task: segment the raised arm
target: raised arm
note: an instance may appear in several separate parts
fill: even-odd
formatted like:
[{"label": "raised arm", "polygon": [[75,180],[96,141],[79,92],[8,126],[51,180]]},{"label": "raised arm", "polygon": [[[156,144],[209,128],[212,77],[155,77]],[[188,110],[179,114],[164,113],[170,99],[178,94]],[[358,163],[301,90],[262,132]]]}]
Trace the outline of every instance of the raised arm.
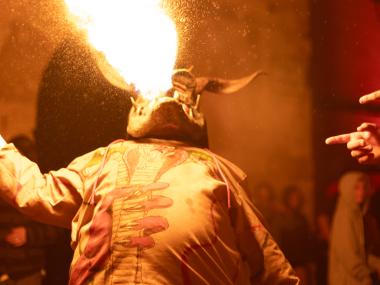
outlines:
[{"label": "raised arm", "polygon": [[72,220],[82,202],[82,192],[83,184],[80,172],[81,166],[79,161],[75,161],[66,168],[43,175],[37,165],[19,153],[15,147],[11,144],[4,144],[4,140],[0,137],[0,197],[18,209],[18,210],[36,220],[46,223],[69,228]]}]

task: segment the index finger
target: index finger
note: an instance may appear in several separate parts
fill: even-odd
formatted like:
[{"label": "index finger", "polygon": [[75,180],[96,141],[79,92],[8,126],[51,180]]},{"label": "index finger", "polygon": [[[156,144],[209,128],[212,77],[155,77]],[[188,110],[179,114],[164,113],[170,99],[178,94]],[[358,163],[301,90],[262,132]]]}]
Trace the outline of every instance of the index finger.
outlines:
[{"label": "index finger", "polygon": [[376,91],[367,95],[362,96],[359,100],[360,104],[364,104],[375,101],[380,99],[380,90]]},{"label": "index finger", "polygon": [[351,138],[351,134],[343,134],[341,135],[333,136],[326,139],[325,142],[328,145],[341,144],[345,144],[349,142]]}]

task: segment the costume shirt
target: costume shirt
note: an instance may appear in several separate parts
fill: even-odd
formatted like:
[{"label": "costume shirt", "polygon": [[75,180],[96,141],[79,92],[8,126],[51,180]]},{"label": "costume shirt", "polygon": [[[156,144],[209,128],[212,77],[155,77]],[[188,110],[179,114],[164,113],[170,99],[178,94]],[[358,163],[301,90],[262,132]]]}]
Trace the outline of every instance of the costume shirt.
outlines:
[{"label": "costume shirt", "polygon": [[11,144],[0,150],[0,195],[24,213],[40,221],[71,228],[74,253],[70,274],[70,285],[91,284],[262,284],[299,284],[289,264],[259,219],[240,184],[245,178],[245,174],[233,164],[207,150],[188,146],[179,142],[151,140],[141,142],[125,141],[112,144],[107,148],[101,148],[76,159],[66,168],[43,175],[35,164],[20,155]]}]

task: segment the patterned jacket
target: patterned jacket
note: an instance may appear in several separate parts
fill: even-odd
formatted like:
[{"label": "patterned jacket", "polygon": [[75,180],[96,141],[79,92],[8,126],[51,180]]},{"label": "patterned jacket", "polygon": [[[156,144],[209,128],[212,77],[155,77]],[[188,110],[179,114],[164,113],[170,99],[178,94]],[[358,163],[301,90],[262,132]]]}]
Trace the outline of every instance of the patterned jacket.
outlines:
[{"label": "patterned jacket", "polygon": [[233,164],[205,149],[196,148],[174,141],[147,140],[138,142],[132,141],[115,142],[106,148],[101,148],[76,159],[66,168],[43,175],[37,165],[20,155],[13,145],[8,145],[0,150],[0,196],[29,216],[42,222],[72,228],[72,246],[75,251],[70,273],[70,285],[92,284],[96,285],[111,284],[260,284],[270,285],[283,284],[300,284],[289,264],[271,236],[260,221],[241,184],[246,175]]}]

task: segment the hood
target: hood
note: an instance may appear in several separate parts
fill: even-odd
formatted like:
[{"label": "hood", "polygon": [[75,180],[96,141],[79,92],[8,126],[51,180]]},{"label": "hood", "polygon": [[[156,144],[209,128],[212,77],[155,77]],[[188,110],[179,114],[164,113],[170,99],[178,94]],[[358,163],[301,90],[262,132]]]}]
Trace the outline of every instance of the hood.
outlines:
[{"label": "hood", "polygon": [[[360,206],[356,203],[355,198],[355,190],[357,182],[363,181],[368,192],[370,186],[369,177],[364,173],[356,171],[352,171],[347,173],[343,175],[339,181],[338,187],[339,193],[339,204],[349,208],[353,210],[356,209],[360,209]],[[367,200],[363,203],[366,204]]]}]

